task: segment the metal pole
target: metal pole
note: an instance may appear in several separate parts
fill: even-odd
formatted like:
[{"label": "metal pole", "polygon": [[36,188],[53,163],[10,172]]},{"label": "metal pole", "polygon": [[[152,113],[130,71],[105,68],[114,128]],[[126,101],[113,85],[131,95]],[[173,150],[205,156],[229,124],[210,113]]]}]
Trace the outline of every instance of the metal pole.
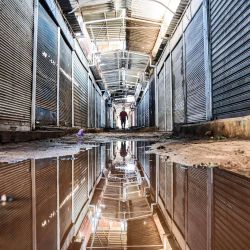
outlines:
[{"label": "metal pole", "polygon": [[158,86],[157,71],[157,67],[155,67],[154,70],[155,86],[155,125],[158,129],[159,126],[158,119],[158,102],[159,104],[158,97]]},{"label": "metal pole", "polygon": [[186,45],[185,32],[183,31],[182,39],[183,53],[183,85],[184,101],[184,123],[187,123],[187,92],[186,75]]},{"label": "metal pole", "polygon": [[166,115],[167,111],[166,113],[167,109],[166,96],[166,63],[164,62],[163,70],[164,72],[164,89],[162,90],[164,93],[164,102],[163,102],[165,106],[163,110],[164,110],[164,129],[166,132],[167,128],[167,113]]},{"label": "metal pole", "polygon": [[57,52],[57,125],[59,128],[60,124],[60,118],[59,114],[60,110],[60,91],[59,93],[60,87],[60,27],[58,27],[57,48],[58,49]]},{"label": "metal pole", "polygon": [[32,233],[33,237],[32,238],[32,242],[33,250],[36,250],[37,248],[37,239],[36,222],[36,180],[35,163],[35,159],[32,159],[31,162],[31,172],[32,190]]},{"label": "metal pole", "polygon": [[31,129],[34,130],[35,130],[36,110],[36,83],[37,77],[36,79],[37,73],[37,50],[38,32],[38,0],[34,0],[34,23],[33,30],[34,28],[33,35],[33,62],[32,81],[32,90],[31,117]]}]

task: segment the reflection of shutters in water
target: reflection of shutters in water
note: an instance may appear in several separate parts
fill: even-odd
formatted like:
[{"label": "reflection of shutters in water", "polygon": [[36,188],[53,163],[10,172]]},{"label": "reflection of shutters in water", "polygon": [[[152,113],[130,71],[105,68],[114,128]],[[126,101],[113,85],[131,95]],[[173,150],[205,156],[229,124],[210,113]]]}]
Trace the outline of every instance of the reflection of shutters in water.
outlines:
[{"label": "reflection of shutters in water", "polygon": [[36,177],[36,218],[37,240],[37,249],[40,250],[48,249],[48,245],[52,249],[56,249],[57,245],[57,160],[55,157],[50,159],[43,159],[35,161]]},{"label": "reflection of shutters in water", "polygon": [[1,1],[0,30],[1,30],[0,49],[0,80],[0,122],[9,126],[16,125],[21,126],[27,130],[30,130],[31,108],[32,62],[32,55],[33,13],[33,1],[29,0],[26,0],[24,4],[22,1]]},{"label": "reflection of shutters in water", "polygon": [[195,122],[202,121],[206,120],[206,109],[205,86],[205,79],[204,56],[204,46],[203,23],[203,11],[202,7],[201,7],[187,28],[185,35],[185,54],[186,60],[185,64],[186,68],[187,99],[187,122]]},{"label": "reflection of shutters in water", "polygon": [[164,75],[165,74],[164,72],[165,68],[164,65],[160,72],[158,76],[158,113],[159,129],[161,130],[165,130],[165,121],[166,109],[165,96],[165,92]]},{"label": "reflection of shutters in water", "polygon": [[75,126],[86,127],[88,126],[88,77],[88,73],[87,71],[80,61],[77,55],[74,55],[73,65],[74,71],[74,120]]},{"label": "reflection of shutters in water", "polygon": [[249,28],[250,0],[238,1],[230,0],[226,1],[216,0],[211,0],[210,6],[211,20],[211,38],[212,42],[211,46],[212,52],[212,77],[213,99],[213,112],[214,118],[223,118],[241,116],[250,114],[250,43]]},{"label": "reflection of shutters in water", "polygon": [[44,8],[39,4],[38,32],[37,63],[37,74],[36,97],[36,122],[41,125],[56,125],[57,98],[57,74],[58,34],[57,26],[54,22],[50,17]]},{"label": "reflection of shutters in water", "polygon": [[172,53],[172,71],[173,91],[173,113],[174,123],[178,124],[180,123],[184,123],[185,121],[185,109],[184,105],[185,99],[184,87],[183,70],[183,53],[182,38],[178,43],[174,49]]},{"label": "reflection of shutters in water", "polygon": [[72,54],[71,50],[67,44],[66,43],[63,37],[61,35],[60,44],[60,72],[59,83],[59,103],[60,125],[63,126],[71,126],[72,122]]}]

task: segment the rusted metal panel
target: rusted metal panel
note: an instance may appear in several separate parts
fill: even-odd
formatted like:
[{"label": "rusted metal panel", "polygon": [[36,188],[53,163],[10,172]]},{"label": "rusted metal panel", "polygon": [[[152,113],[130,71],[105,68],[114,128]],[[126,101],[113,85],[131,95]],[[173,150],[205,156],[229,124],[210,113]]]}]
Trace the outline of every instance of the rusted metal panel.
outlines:
[{"label": "rusted metal panel", "polygon": [[60,44],[60,68],[59,99],[59,115],[60,125],[62,126],[66,126],[68,127],[72,125],[72,52],[70,48],[67,44],[63,37],[61,35]]},{"label": "rusted metal panel", "polygon": [[59,210],[60,216],[60,237],[61,245],[63,244],[65,237],[66,237],[71,225],[72,225],[72,156],[67,156],[65,157],[60,157],[59,168],[59,196],[60,212]]},{"label": "rusted metal panel", "polygon": [[56,249],[57,245],[57,218],[56,214],[57,204],[57,158],[51,158],[49,159],[43,159],[35,161],[35,170],[36,192],[36,221],[37,243],[37,249]]},{"label": "rusted metal panel", "polygon": [[188,200],[187,205],[187,231],[186,240],[190,249],[207,249],[207,205],[208,201],[207,190],[207,186],[208,176],[206,168],[202,168],[188,167],[187,174],[188,174],[187,197]]},{"label": "rusted metal panel", "polygon": [[1,205],[0,220],[0,249],[32,249],[32,203],[31,194],[32,190],[31,183],[31,165],[29,160],[21,162],[12,164],[0,163],[0,195],[5,194],[14,198],[13,202],[6,203],[5,206]]},{"label": "rusted metal panel", "polygon": [[41,4],[39,4],[38,29],[37,61],[37,73],[36,96],[36,123],[39,125],[56,125],[57,113],[57,69],[58,61],[57,63],[58,45],[58,30],[57,26]]},{"label": "rusted metal panel", "polygon": [[214,174],[214,216],[213,239],[214,249],[248,249],[250,245],[250,239],[249,235],[250,229],[249,213],[250,201],[250,183],[249,179],[220,169],[215,169]]},{"label": "rusted metal panel", "polygon": [[0,127],[8,129],[12,127],[18,130],[30,130],[31,110],[31,97],[32,75],[32,55],[33,13],[33,0],[26,0],[24,1],[0,1],[0,30],[1,34],[0,45],[0,98],[1,101],[0,106]]}]

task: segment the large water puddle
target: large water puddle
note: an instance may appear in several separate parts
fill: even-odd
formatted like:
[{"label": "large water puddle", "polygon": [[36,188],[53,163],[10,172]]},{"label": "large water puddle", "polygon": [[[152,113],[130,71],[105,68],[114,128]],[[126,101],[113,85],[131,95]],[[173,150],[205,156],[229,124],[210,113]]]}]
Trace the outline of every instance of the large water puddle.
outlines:
[{"label": "large water puddle", "polygon": [[[199,249],[248,249],[249,245],[250,219],[249,213],[250,197],[250,183],[248,178],[217,168],[212,168],[185,166],[170,162],[166,158],[145,153],[151,144],[149,141],[115,141],[97,145],[91,148],[83,149],[78,154],[59,156],[43,159],[29,159],[14,163],[0,163],[0,249],[113,249],[167,249],[168,239],[173,235],[181,248]],[[163,216],[167,222],[169,237],[164,230]],[[162,211],[160,216],[157,210]]]}]

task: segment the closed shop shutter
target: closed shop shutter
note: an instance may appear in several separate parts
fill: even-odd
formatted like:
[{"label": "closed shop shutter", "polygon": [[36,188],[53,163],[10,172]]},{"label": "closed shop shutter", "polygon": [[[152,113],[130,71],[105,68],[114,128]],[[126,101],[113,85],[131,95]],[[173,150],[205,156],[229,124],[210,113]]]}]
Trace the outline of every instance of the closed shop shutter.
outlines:
[{"label": "closed shop shutter", "polygon": [[185,100],[184,86],[183,71],[183,53],[182,38],[178,43],[174,49],[172,53],[172,71],[173,91],[173,113],[174,123],[177,124],[184,123],[185,121],[185,104],[184,106]]},{"label": "closed shop shutter", "polygon": [[150,119],[149,124],[150,122],[149,126],[151,127],[155,126],[155,81],[154,79],[151,83],[150,87],[149,102],[149,121]]},{"label": "closed shop shutter", "polygon": [[38,34],[37,63],[37,74],[36,97],[36,123],[40,125],[56,125],[57,119],[57,69],[58,39],[58,33],[57,26],[48,14],[41,4],[39,4]]},{"label": "closed shop shutter", "polygon": [[204,56],[204,46],[203,23],[203,11],[202,7],[201,7],[189,25],[185,33],[185,59],[186,74],[187,96],[187,122],[189,123],[202,121],[206,120],[206,109],[205,86],[205,79]]},{"label": "closed shop shutter", "polygon": [[187,188],[188,186],[187,194],[188,198],[187,207],[187,242],[190,249],[207,249],[207,199],[208,201],[207,192],[207,169],[198,168],[192,167],[188,167],[188,183]]},{"label": "closed shop shutter", "polygon": [[214,239],[214,250],[239,249],[249,249],[250,241],[249,234],[250,230],[249,213],[250,202],[249,197],[250,183],[249,178],[245,177],[219,169],[215,169],[214,174],[214,223],[213,231]]},{"label": "closed shop shutter", "polygon": [[164,65],[160,72],[158,76],[158,119],[159,129],[163,131],[165,130],[166,107],[165,98],[165,83],[164,78],[165,72],[164,74],[165,67]]},{"label": "closed shop shutter", "polygon": [[18,130],[22,129],[26,130],[30,130],[31,108],[32,70],[32,45],[33,23],[33,0],[26,0],[25,3],[20,1],[1,1],[0,6],[0,53],[0,128],[6,126],[6,130],[10,127],[14,127]]},{"label": "closed shop shutter", "polygon": [[76,220],[88,199],[88,151],[84,151],[82,152],[81,152],[75,156],[74,165],[74,216],[74,221]]},{"label": "closed shop shutter", "polygon": [[0,221],[0,233],[1,237],[0,244],[0,249],[23,249],[32,250],[32,200],[31,167],[30,160],[25,161],[11,164],[5,163],[0,163],[0,194],[8,194],[13,196],[14,201],[6,204],[5,206],[1,204]]},{"label": "closed shop shutter", "polygon": [[82,64],[77,56],[75,54],[73,63],[74,73],[74,120],[75,126],[86,127],[88,126],[88,73],[84,66]]},{"label": "closed shop shutter", "polygon": [[145,96],[145,127],[149,127],[149,90],[148,90]]},{"label": "closed shop shutter", "polygon": [[102,111],[101,116],[101,127],[103,127],[103,129],[106,125],[106,104],[104,99],[102,97],[101,100],[101,113]]},{"label": "closed shop shutter", "polygon": [[165,85],[166,89],[165,93],[166,103],[166,127],[167,131],[171,131],[172,129],[172,92],[171,71],[170,73],[171,65],[171,61],[170,56],[166,59],[165,64]]},{"label": "closed shop shutter", "polygon": [[250,43],[249,27],[250,5],[250,1],[240,1],[230,0],[226,1],[218,0],[211,0],[210,6],[211,20],[211,38],[212,60],[212,80],[213,102],[213,112],[214,118],[222,118],[242,116],[250,114]]},{"label": "closed shop shutter", "polygon": [[60,62],[59,93],[59,105],[60,125],[63,126],[71,126],[72,124],[72,52],[68,45],[66,43],[63,37],[61,35],[60,44]]},{"label": "closed shop shutter", "polygon": [[[57,206],[57,158],[51,158],[49,159],[44,159],[36,160],[35,162],[36,190],[36,213],[37,245],[37,249],[41,250],[48,249],[48,245],[52,249],[57,249],[57,218],[56,214]],[[46,230],[44,230],[44,224],[46,221]]]}]

